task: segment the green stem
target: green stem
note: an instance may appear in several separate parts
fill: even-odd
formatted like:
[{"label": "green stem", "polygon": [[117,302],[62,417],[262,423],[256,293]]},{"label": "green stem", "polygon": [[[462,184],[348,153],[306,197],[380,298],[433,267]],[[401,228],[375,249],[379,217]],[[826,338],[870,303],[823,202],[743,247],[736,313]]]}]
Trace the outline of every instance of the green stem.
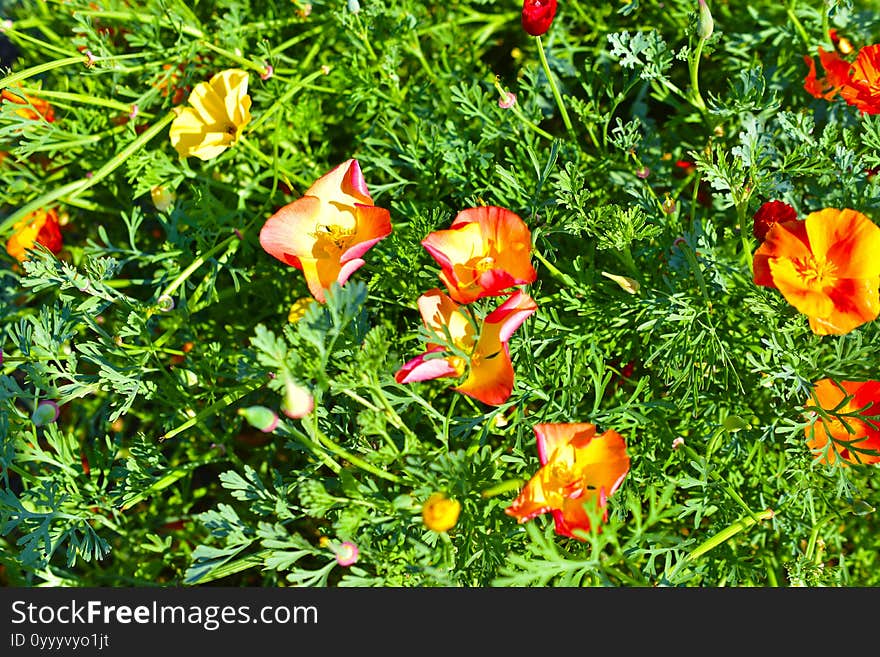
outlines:
[{"label": "green stem", "polygon": [[[20,91],[30,95],[37,96],[49,100],[54,99],[71,101],[86,104],[105,107],[121,111],[128,113],[132,110],[132,106],[137,103],[126,103],[83,94],[49,90],[26,87],[21,87]],[[141,112],[137,115],[141,118],[150,118],[154,115],[145,112]]]},{"label": "green stem", "polygon": [[786,11],[788,16],[795,26],[799,34],[805,45],[810,46],[811,42],[803,25],[795,14],[796,0],[794,0],[786,6]]},{"label": "green stem", "polygon": [[691,458],[696,461],[702,461],[706,463],[706,469],[709,476],[721,487],[723,491],[743,508],[753,521],[752,525],[760,519],[760,514],[756,515],[751,508],[736,491],[730,485],[726,480],[713,469],[709,467],[708,462],[697,454],[691,447],[686,444],[682,444],[681,449]]},{"label": "green stem", "polygon": [[140,135],[90,177],[81,179],[55,189],[26,204],[7,217],[0,225],[0,236],[10,226],[31,212],[47,206],[55,200],[64,197],[74,198],[104,179],[121,165],[169,124],[177,116],[173,111],[168,114]]},{"label": "green stem", "polygon": [[552,276],[568,287],[576,287],[576,282],[568,275],[562,272],[544,257],[538,250],[534,249],[533,252],[534,256],[546,267]]},{"label": "green stem", "polygon": [[751,244],[749,238],[750,232],[748,227],[747,206],[747,200],[742,200],[734,199],[738,222],[742,247],[742,256],[744,265],[749,272],[752,272],[752,263]]},{"label": "green stem", "polygon": [[552,73],[549,66],[543,46],[541,37],[537,35],[536,39],[539,55],[544,71],[549,83],[557,105],[559,109],[566,128],[572,137],[576,138],[572,124]]},{"label": "green stem", "polygon": [[285,424],[284,427],[288,433],[301,442],[329,468],[336,474],[342,471],[342,466],[335,462],[326,452],[323,448],[303,432],[292,428]]},{"label": "green stem", "polygon": [[249,382],[243,389],[226,395],[213,404],[205,408],[182,424],[159,437],[160,442],[171,439],[172,438],[218,411],[241,399],[246,395],[266,385],[266,381]]},{"label": "green stem", "polygon": [[157,299],[166,296],[170,297],[191,275],[209,259],[219,252],[228,247],[233,241],[239,239],[238,234],[233,234],[198,257],[169,284]]},{"label": "green stem", "polygon": [[705,39],[699,38],[696,49],[689,60],[689,67],[691,87],[691,101],[701,112],[705,112],[707,108],[699,89],[699,78],[698,73],[700,61]]},{"label": "green stem", "polygon": [[346,460],[356,467],[379,477],[395,483],[400,483],[400,478],[395,475],[384,471],[353,454],[338,444],[327,436],[318,428],[314,426],[315,436],[318,441],[332,453]]},{"label": "green stem", "polygon": [[752,514],[741,518],[705,541],[683,559],[685,563],[689,563],[697,559],[716,547],[722,544],[742,531],[748,529],[761,521],[772,519],[776,515],[772,509],[768,509],[756,514]]},{"label": "green stem", "polygon": [[687,243],[682,240],[678,245],[679,249],[682,251],[695,274],[701,293],[708,308],[712,309],[712,303],[709,297],[707,289],[700,265],[696,258],[695,254]]}]

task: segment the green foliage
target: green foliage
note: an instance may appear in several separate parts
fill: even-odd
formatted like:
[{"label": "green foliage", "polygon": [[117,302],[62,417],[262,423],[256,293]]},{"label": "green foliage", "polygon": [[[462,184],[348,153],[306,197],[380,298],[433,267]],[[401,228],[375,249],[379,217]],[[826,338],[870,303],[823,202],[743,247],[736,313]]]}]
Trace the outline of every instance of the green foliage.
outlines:
[{"label": "green foliage", "polygon": [[[552,27],[539,43],[521,30],[519,3],[497,0],[446,2],[362,0],[355,14],[343,3],[216,0],[211,3],[17,0],[0,8],[17,59],[3,62],[2,89],[50,103],[55,119],[34,118],[40,103],[0,102],[0,235],[5,243],[30,209],[55,207],[60,215],[64,249],[56,255],[40,245],[22,263],[3,253],[0,266],[0,583],[12,585],[115,586],[876,586],[879,582],[876,466],[821,463],[806,445],[813,381],[876,379],[880,354],[876,320],[841,336],[818,336],[777,290],[754,285],[752,216],[767,199],[786,201],[802,216],[827,207],[852,208],[880,222],[880,117],[805,92],[806,56],[832,49],[831,27],[857,48],[880,41],[880,17],[868,1],[713,3],[714,32],[702,43],[696,31],[697,2],[561,3]],[[529,225],[537,280],[526,288],[539,307],[508,340],[516,384],[508,400],[493,407],[455,391],[453,377],[401,385],[394,375],[431,341],[416,305],[421,294],[444,283],[421,241],[470,206],[508,207]],[[390,211],[393,226],[344,285],[332,284],[323,304],[312,300],[302,272],[271,257],[260,247],[259,232],[269,215],[300,197],[318,178],[348,158],[357,158],[375,204]],[[604,510],[586,506],[592,528],[577,539],[557,535],[550,513],[520,524],[504,511],[540,467],[534,425],[586,421],[624,435],[632,463]],[[230,67],[248,71],[252,119],[238,142],[213,159],[181,158],[171,145],[167,127],[195,85]],[[423,523],[422,504],[436,491],[461,502],[458,523],[445,533]],[[309,392],[315,409],[299,418],[286,413],[292,384]],[[57,421],[37,427],[31,413],[46,398],[61,406]],[[278,422],[261,432],[238,411],[256,406]],[[343,542],[357,544],[358,560],[347,567],[336,560]],[[502,298],[480,299],[480,311],[495,309]],[[307,302],[302,317],[287,317],[298,300]]]}]

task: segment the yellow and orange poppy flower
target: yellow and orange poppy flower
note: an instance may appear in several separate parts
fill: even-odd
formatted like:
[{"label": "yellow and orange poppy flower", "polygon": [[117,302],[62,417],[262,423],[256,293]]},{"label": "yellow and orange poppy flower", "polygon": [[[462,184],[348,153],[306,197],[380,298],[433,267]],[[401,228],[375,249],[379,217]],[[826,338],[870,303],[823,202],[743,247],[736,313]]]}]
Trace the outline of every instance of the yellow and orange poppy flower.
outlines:
[{"label": "yellow and orange poppy flower", "polygon": [[610,429],[597,436],[596,425],[589,423],[556,423],[552,424],[538,424],[534,428],[541,467],[526,485],[505,512],[523,523],[539,515],[549,512],[553,515],[557,534],[584,540],[575,530],[590,532],[590,521],[584,505],[593,503],[597,509],[605,509],[608,499],[620,486],[629,470],[630,462],[625,441],[619,433]]},{"label": "yellow and orange poppy flower", "polygon": [[808,316],[812,331],[817,335],[844,334],[877,317],[880,310],[878,291],[880,284],[880,228],[864,215],[854,210],[829,208],[809,214],[805,220],[777,222],[769,230],[762,245],[756,250],[753,260],[754,282],[758,285],[776,288],[800,312]]},{"label": "yellow and orange poppy flower", "polygon": [[446,377],[461,377],[467,372],[466,379],[455,390],[489,405],[500,405],[508,399],[514,387],[514,372],[509,353],[509,340],[514,332],[537,308],[534,300],[522,291],[516,291],[500,306],[485,317],[477,328],[478,322],[442,291],[435,288],[421,296],[418,303],[422,319],[428,331],[437,336],[438,343],[427,343],[425,353],[407,362],[394,376],[398,383],[408,383]]},{"label": "yellow and orange poppy flower", "polygon": [[26,260],[28,256],[27,250],[34,248],[35,244],[41,244],[55,254],[59,253],[63,246],[63,239],[60,231],[58,215],[55,209],[39,210],[32,212],[13,225],[13,232],[6,244],[7,253],[20,262]]},{"label": "yellow and orange poppy flower", "polygon": [[432,232],[421,243],[441,267],[440,278],[447,287],[451,298],[459,303],[470,303],[479,298],[504,294],[510,287],[534,282],[537,275],[530,262],[531,236],[529,229],[520,217],[508,209],[495,206],[483,206],[462,210],[452,222],[450,229]]},{"label": "yellow and orange poppy flower", "polygon": [[16,110],[16,114],[30,120],[44,119],[48,122],[54,122],[54,109],[47,101],[10,89],[3,89],[0,93],[0,101],[8,101],[25,107]]},{"label": "yellow and orange poppy flower", "polygon": [[342,286],[353,272],[366,263],[361,257],[379,241],[391,233],[392,228],[389,210],[374,206],[358,162],[350,158],[320,178],[298,199],[284,206],[266,221],[260,232],[260,243],[265,251],[282,262],[302,270],[312,296],[322,304],[325,300],[324,292],[336,281]]},{"label": "yellow and orange poppy flower", "polygon": [[822,408],[829,417],[824,417],[814,412],[813,420],[805,429],[807,444],[821,462],[832,464],[840,457],[843,462],[870,464],[880,462],[880,417],[868,419],[863,416],[880,416],[880,386],[880,381],[836,381],[826,378],[816,382],[806,405]]},{"label": "yellow and orange poppy flower", "polygon": [[188,98],[189,107],[176,108],[177,115],[170,127],[169,136],[172,144],[182,158],[194,156],[206,161],[218,156],[239,139],[244,128],[251,120],[251,99],[248,93],[248,72],[238,69],[229,69],[216,74],[209,81],[197,84]]}]

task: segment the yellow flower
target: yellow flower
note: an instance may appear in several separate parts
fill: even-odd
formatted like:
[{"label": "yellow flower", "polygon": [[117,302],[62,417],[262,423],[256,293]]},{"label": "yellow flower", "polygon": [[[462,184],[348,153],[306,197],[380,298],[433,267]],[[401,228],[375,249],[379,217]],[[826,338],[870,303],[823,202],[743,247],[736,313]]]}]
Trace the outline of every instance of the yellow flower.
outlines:
[{"label": "yellow flower", "polygon": [[238,140],[244,127],[250,122],[251,97],[247,94],[248,84],[248,73],[239,69],[229,69],[214,75],[209,81],[197,84],[190,95],[188,101],[191,107],[180,109],[170,128],[169,134],[172,144],[182,158],[194,156],[206,161],[216,157]]},{"label": "yellow flower", "polygon": [[311,297],[305,297],[297,299],[291,306],[288,315],[288,321],[291,323],[296,323],[305,315],[306,311],[313,300]]},{"label": "yellow flower", "polygon": [[449,499],[442,493],[437,492],[431,495],[425,503],[423,507],[422,514],[424,524],[431,530],[439,532],[445,532],[452,528],[457,522],[461,508],[460,503],[455,500]]}]

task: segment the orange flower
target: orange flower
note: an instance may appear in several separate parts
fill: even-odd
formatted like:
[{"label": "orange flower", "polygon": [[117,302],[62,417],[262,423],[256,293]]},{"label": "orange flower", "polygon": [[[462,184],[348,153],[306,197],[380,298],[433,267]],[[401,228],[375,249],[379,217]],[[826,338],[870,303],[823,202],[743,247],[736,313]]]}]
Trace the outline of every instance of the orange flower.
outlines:
[{"label": "orange flower", "polygon": [[553,513],[557,534],[583,540],[574,530],[590,531],[590,521],[584,505],[590,503],[601,509],[606,507],[608,498],[618,489],[629,470],[630,462],[623,437],[612,429],[596,436],[596,426],[589,423],[562,423],[558,424],[538,424],[534,428],[541,467],[505,511],[522,523],[547,512]]},{"label": "orange flower", "polygon": [[861,48],[853,64],[841,58],[835,51],[827,52],[819,47],[819,57],[826,74],[825,78],[817,78],[816,66],[812,57],[804,56],[809,69],[804,84],[806,91],[815,97],[829,100],[839,93],[847,103],[856,107],[862,112],[868,114],[880,114],[880,44]]},{"label": "orange flower", "polygon": [[804,60],[809,68],[804,84],[806,91],[816,98],[823,98],[830,101],[849,80],[849,74],[850,64],[833,51],[827,53],[822,47],[818,48],[820,61],[827,76],[818,79],[815,63],[811,56],[805,55]]},{"label": "orange flower", "polygon": [[63,246],[57,213],[54,208],[48,210],[38,210],[30,213],[13,225],[13,233],[6,243],[6,249],[8,254],[20,262],[28,258],[27,250],[34,248],[35,244],[40,243],[55,254],[60,252]]},{"label": "orange flower", "polygon": [[509,354],[508,341],[513,333],[537,308],[534,300],[522,291],[516,291],[500,306],[484,318],[477,336],[476,321],[448,296],[435,287],[420,297],[418,303],[422,318],[429,331],[445,344],[427,343],[425,353],[406,363],[394,376],[398,383],[408,383],[446,377],[460,377],[468,370],[467,378],[455,390],[490,405],[500,405],[510,397],[514,383],[514,373]]},{"label": "orange flower", "polygon": [[800,312],[808,316],[812,331],[817,335],[844,334],[877,317],[880,310],[878,291],[880,284],[880,229],[864,215],[854,210],[829,208],[809,214],[805,220],[777,222],[768,230],[763,244],[754,252],[753,267],[755,284],[775,288]]},{"label": "orange flower", "polygon": [[[863,382],[845,381],[836,382],[826,378],[816,382],[806,405],[823,409],[829,415],[827,419],[815,413],[812,423],[804,428],[808,446],[811,450],[820,451],[815,457],[821,462],[833,464],[839,456],[844,462],[870,464],[880,462],[880,419],[868,420],[862,416],[880,416],[880,381],[867,381]],[[831,446],[826,450],[830,440]]]},{"label": "orange flower", "polygon": [[464,210],[455,217],[449,229],[430,233],[421,243],[441,267],[440,278],[447,287],[451,298],[460,303],[469,303],[481,297],[499,295],[514,286],[533,282],[538,275],[530,263],[531,235],[529,229],[519,216],[507,209],[494,206],[483,206]]},{"label": "orange flower", "polygon": [[850,79],[850,83],[841,90],[841,94],[847,103],[855,106],[862,112],[868,114],[880,114],[880,44],[861,48],[853,64]]},{"label": "orange flower", "polygon": [[37,120],[42,118],[49,122],[54,122],[54,111],[51,105],[47,101],[19,92],[13,91],[7,88],[0,91],[0,101],[5,100],[20,105],[25,105],[26,107],[16,110],[16,114],[30,120]]},{"label": "orange flower", "polygon": [[359,165],[355,159],[349,159],[320,178],[297,200],[284,206],[267,220],[260,232],[260,242],[265,251],[282,262],[303,271],[311,294],[319,302],[325,302],[324,292],[336,281],[342,286],[354,271],[366,263],[361,257],[374,245],[392,231],[389,211],[373,204]]}]

